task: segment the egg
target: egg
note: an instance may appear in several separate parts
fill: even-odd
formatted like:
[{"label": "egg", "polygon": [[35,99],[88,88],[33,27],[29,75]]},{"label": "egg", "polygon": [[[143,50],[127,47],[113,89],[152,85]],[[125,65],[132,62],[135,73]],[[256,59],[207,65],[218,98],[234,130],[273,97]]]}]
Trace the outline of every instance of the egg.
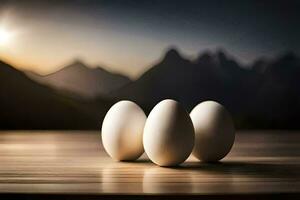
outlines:
[{"label": "egg", "polygon": [[146,116],[144,112],[138,105],[133,102],[124,100],[117,103],[112,106],[107,113],[103,121],[102,128],[102,140],[103,146],[106,152],[114,159],[120,161],[130,161],[135,160],[141,156],[144,152],[142,139],[143,137],[143,130],[146,119]]},{"label": "egg", "polygon": [[233,122],[231,117],[229,113],[225,108],[225,107],[218,103],[213,101],[206,101],[199,104],[191,111],[190,116],[192,120],[195,130],[195,145],[192,154],[197,158],[202,161],[207,162],[215,162],[220,160],[226,156],[230,151],[233,145],[235,138],[235,130]]},{"label": "egg", "polygon": [[194,145],[194,130],[192,122],[190,117],[187,111],[177,102],[173,100],[168,99],[160,102],[154,107],[147,118],[144,130],[143,141],[144,148],[147,155],[151,161],[160,166],[174,166],[179,164],[185,161],[191,153]]}]

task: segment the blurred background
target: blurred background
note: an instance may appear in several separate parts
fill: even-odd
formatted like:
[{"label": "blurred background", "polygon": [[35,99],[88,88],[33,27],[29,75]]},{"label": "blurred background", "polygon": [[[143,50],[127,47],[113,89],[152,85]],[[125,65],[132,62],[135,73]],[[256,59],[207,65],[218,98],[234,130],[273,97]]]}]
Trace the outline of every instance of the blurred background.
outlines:
[{"label": "blurred background", "polygon": [[113,103],[125,99],[135,101],[148,113],[156,103],[167,98],[175,99],[182,103],[189,111],[200,102],[207,100],[215,100],[224,105],[232,115],[237,129],[300,129],[300,95],[300,30],[299,21],[300,0],[259,0],[231,1],[219,0],[201,1],[115,0],[40,1],[34,0],[17,1],[13,0],[0,0],[0,129],[100,129],[104,115]]}]

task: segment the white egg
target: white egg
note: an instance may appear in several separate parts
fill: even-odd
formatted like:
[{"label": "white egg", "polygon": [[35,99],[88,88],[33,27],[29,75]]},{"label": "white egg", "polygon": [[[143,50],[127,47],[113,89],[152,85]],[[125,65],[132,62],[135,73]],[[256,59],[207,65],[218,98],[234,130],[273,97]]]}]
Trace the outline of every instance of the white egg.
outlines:
[{"label": "white egg", "polygon": [[143,136],[143,130],[146,119],[146,116],[142,109],[136,104],[130,101],[120,101],[112,106],[106,115],[103,121],[102,128],[102,141],[104,148],[109,155],[114,159],[120,161],[127,161],[134,160],[140,157],[144,152],[142,140]]},{"label": "white egg", "polygon": [[218,161],[225,157],[230,151],[233,145],[235,137],[235,131],[233,122],[231,117],[229,113],[225,108],[225,107],[218,103],[213,101],[206,101],[199,104],[192,110],[190,115],[195,129],[195,145],[192,154],[197,158],[205,162],[213,162]]},{"label": "white egg", "polygon": [[194,145],[194,130],[193,125],[188,113],[186,111],[179,103],[173,100],[164,100],[157,104],[152,110],[149,115],[145,125],[143,139],[143,143],[145,151],[151,161],[161,166],[174,166],[179,164],[185,161],[191,153]]}]

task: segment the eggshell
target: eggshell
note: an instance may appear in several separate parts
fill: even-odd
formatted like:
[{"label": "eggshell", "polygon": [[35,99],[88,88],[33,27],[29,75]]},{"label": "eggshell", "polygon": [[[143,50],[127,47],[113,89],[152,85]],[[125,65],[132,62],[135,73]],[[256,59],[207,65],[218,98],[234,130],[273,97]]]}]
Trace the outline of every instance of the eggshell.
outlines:
[{"label": "eggshell", "polygon": [[194,130],[193,125],[188,113],[186,111],[179,103],[173,100],[164,100],[157,104],[150,113],[146,122],[144,130],[143,141],[144,149],[150,160],[158,165],[163,166],[174,166],[179,164],[185,161],[191,153],[193,148],[194,142]]},{"label": "eggshell", "polygon": [[142,109],[136,104],[130,101],[120,101],[112,106],[105,116],[102,126],[102,141],[104,148],[109,155],[114,159],[120,161],[127,161],[134,160],[140,157],[144,153],[142,140],[143,136],[143,130],[146,119],[146,116]]},{"label": "eggshell", "polygon": [[230,151],[233,145],[235,138],[235,131],[233,122],[231,117],[229,113],[225,108],[225,107],[218,103],[213,101],[206,101],[199,104],[192,110],[190,115],[195,129],[195,145],[192,154],[197,158],[205,162],[213,162],[218,161],[225,157]]}]

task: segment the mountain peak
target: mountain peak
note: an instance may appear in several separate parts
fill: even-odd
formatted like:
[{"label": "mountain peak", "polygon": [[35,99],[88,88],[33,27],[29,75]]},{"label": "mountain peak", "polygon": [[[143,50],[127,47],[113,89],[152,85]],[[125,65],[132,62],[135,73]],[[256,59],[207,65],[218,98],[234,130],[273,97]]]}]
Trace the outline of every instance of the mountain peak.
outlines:
[{"label": "mountain peak", "polygon": [[204,52],[199,54],[195,61],[197,63],[208,64],[212,64],[214,62],[214,58],[212,53],[209,51],[204,51]]},{"label": "mountain peak", "polygon": [[182,58],[179,52],[175,47],[172,47],[168,49],[165,54],[165,58],[163,59],[168,60],[175,60],[182,59]]},{"label": "mountain peak", "polygon": [[224,62],[227,62],[228,60],[228,58],[224,50],[222,49],[217,49],[217,51],[213,52],[209,50],[206,50],[202,52],[200,52],[194,61],[194,63],[204,65],[213,65],[217,66]]},{"label": "mountain peak", "polygon": [[218,49],[216,52],[216,54],[219,60],[222,61],[223,60],[227,60],[228,59],[226,54],[224,50],[222,49]]},{"label": "mountain peak", "polygon": [[72,62],[70,62],[72,63],[67,66],[71,67],[69,66],[76,67],[81,67],[88,68],[86,64],[81,60],[80,59],[76,59]]},{"label": "mountain peak", "polygon": [[83,62],[83,61],[79,59],[75,59],[74,61],[64,67],[60,70],[58,71],[78,71],[87,72],[91,71],[91,67],[90,67]]}]

